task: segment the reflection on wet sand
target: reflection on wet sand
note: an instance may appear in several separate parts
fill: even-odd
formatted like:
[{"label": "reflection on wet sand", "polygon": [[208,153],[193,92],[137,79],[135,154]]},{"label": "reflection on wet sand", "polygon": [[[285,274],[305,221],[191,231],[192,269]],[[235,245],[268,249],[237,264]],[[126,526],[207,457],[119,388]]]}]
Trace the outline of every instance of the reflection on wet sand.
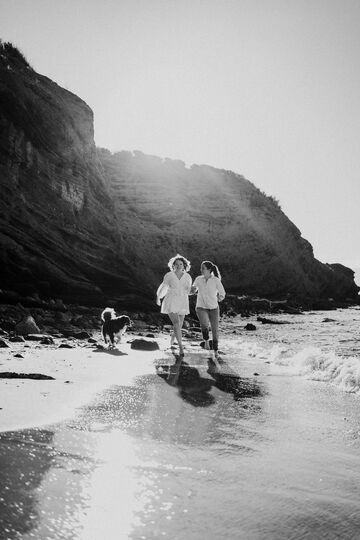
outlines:
[{"label": "reflection on wet sand", "polygon": [[[336,390],[294,377],[285,377],[267,376],[260,357],[254,369],[252,359],[247,362],[237,342],[228,348],[224,363],[217,363],[208,357],[208,352],[189,349],[183,359],[163,351],[155,366],[149,363],[143,371],[123,357],[125,378],[98,396],[97,400],[81,410],[76,418],[47,430],[32,430],[0,434],[0,538],[5,540],[118,540],[125,537],[130,540],[166,538],[181,540],[236,538],[256,540],[299,538],[355,538],[359,526],[359,406],[355,396],[343,396]],[[258,378],[251,376],[255,370],[264,373]]]},{"label": "reflection on wet sand", "polygon": [[[155,538],[162,537],[183,538],[184,522],[188,531],[201,512],[209,520],[208,509],[216,513],[217,493],[223,491],[224,497],[233,474],[233,459],[253,455],[261,437],[255,419],[261,415],[261,388],[255,381],[240,378],[225,362],[219,366],[202,354],[193,353],[183,358],[168,355],[156,365],[154,371],[136,378],[133,385],[123,386],[117,385],[99,395],[97,400],[83,409],[75,420],[55,426],[53,431],[39,430],[2,434],[0,444],[2,461],[0,493],[0,525],[5,538],[68,540],[81,539]],[[221,536],[222,525],[218,525],[219,513],[212,523],[217,538]],[[258,405],[250,410],[245,408],[244,403],[253,399]],[[199,531],[193,538],[203,539],[203,531]]]},{"label": "reflection on wet sand", "polygon": [[52,430],[40,429],[31,429],[15,432],[0,433],[0,540],[30,539],[43,540],[61,540],[78,538],[79,512],[84,504],[83,489],[85,480],[94,468],[91,446],[87,433],[77,434],[60,424]]},{"label": "reflection on wet sand", "polygon": [[[185,400],[195,406],[207,406],[215,403],[215,398],[210,392],[214,386],[223,392],[232,394],[236,401],[244,398],[260,396],[262,392],[261,386],[257,382],[252,379],[240,377],[230,368],[226,362],[222,360],[221,363],[210,358],[206,359],[205,364],[199,363],[195,366],[190,364],[179,356],[175,356],[176,360],[175,363],[163,364],[156,366],[157,375],[166,381],[166,383],[179,389],[179,395]],[[201,374],[199,370],[203,370],[206,365],[206,376]],[[199,361],[197,355],[192,355],[192,359]]]},{"label": "reflection on wet sand", "polygon": [[1,435],[0,446],[0,484],[1,488],[0,497],[0,537],[9,539],[16,538],[32,530],[40,518],[38,513],[36,492],[52,465],[53,459],[49,450],[54,435],[52,431],[43,430],[39,431],[31,430],[22,432],[9,432]]},{"label": "reflection on wet sand", "polygon": [[158,375],[166,381],[166,383],[179,389],[179,395],[187,402],[195,406],[208,406],[215,402],[214,396],[209,393],[212,390],[213,382],[209,377],[202,377],[197,368],[190,365],[180,357],[176,357],[176,363],[165,366],[158,366],[156,370]]},{"label": "reflection on wet sand", "polygon": [[261,396],[264,392],[260,384],[253,379],[246,378],[238,376],[235,372],[231,370],[226,363],[226,372],[222,369],[211,359],[208,359],[208,372],[213,378],[215,382],[214,385],[220,390],[227,393],[231,393],[236,401],[246,398]]}]

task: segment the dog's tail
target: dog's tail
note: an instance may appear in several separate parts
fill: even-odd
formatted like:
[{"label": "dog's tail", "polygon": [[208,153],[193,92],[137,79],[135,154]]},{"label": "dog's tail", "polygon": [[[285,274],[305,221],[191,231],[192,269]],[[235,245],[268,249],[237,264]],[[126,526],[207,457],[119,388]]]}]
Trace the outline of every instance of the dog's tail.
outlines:
[{"label": "dog's tail", "polygon": [[112,308],[106,307],[108,308],[105,308],[101,315],[101,320],[104,322],[111,320],[115,316],[115,312],[113,308]]}]

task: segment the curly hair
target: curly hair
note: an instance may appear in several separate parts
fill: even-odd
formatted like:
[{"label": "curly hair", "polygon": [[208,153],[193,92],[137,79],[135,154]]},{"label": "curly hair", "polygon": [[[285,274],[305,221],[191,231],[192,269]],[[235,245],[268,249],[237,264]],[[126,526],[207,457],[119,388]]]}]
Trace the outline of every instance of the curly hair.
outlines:
[{"label": "curly hair", "polygon": [[173,270],[174,265],[177,260],[181,260],[183,262],[185,271],[187,272],[190,270],[191,266],[191,265],[190,261],[178,253],[175,256],[170,259],[168,263],[168,268],[169,266],[170,270]]}]

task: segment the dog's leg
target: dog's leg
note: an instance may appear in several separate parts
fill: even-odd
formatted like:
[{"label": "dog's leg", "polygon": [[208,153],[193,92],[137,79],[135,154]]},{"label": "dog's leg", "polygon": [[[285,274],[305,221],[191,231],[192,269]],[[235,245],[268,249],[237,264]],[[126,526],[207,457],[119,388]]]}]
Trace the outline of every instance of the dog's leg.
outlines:
[{"label": "dog's leg", "polygon": [[118,335],[118,343],[121,343],[122,340],[123,330],[121,330]]},{"label": "dog's leg", "polygon": [[118,342],[121,343],[122,341],[122,339],[126,331],[127,327],[126,324],[122,330],[121,329],[118,335]]}]

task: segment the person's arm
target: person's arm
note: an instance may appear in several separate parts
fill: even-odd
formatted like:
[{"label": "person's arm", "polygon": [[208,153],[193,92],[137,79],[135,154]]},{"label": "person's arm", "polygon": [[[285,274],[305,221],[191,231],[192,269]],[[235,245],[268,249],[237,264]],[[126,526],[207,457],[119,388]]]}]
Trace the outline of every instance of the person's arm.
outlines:
[{"label": "person's arm", "polygon": [[185,292],[188,296],[190,294],[192,286],[192,279],[190,275],[188,274],[187,274],[185,286],[184,285]]},{"label": "person's arm", "polygon": [[217,279],[217,291],[218,301],[220,302],[225,299],[226,294],[225,290],[220,279]]},{"label": "person's arm", "polygon": [[190,289],[190,293],[188,294],[192,295],[197,293],[198,289],[198,278],[196,278],[193,283]]},{"label": "person's arm", "polygon": [[163,281],[159,287],[158,287],[156,295],[156,303],[159,307],[161,304],[161,299],[165,296],[168,291],[169,287],[169,277],[170,279],[169,273],[164,276],[164,277]]}]

